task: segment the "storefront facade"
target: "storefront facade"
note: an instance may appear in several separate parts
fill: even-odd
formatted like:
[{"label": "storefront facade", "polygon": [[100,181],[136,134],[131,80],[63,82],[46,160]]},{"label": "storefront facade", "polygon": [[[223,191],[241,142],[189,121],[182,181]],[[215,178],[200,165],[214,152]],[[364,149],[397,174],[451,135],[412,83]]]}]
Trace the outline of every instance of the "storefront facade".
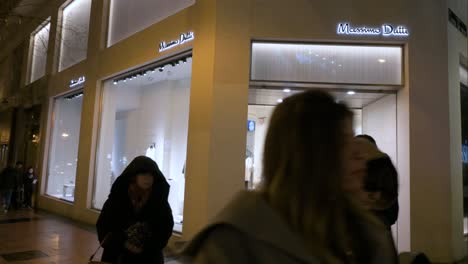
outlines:
[{"label": "storefront facade", "polygon": [[[280,1],[246,0],[232,1],[222,0],[174,1],[155,18],[146,13],[157,1],[141,1],[141,5],[128,6],[123,0],[100,1],[76,0],[51,8],[50,18],[34,31],[36,35],[50,27],[45,63],[30,53],[29,81],[34,82],[43,71],[48,77],[48,99],[42,110],[41,157],[39,207],[88,223],[94,223],[113,181],[132,158],[138,155],[146,155],[156,160],[171,184],[170,203],[175,215],[177,236],[188,239],[198,231],[239,191],[246,187],[246,167],[256,162],[245,158],[255,156],[261,146],[249,151],[249,134],[261,128],[256,105],[266,105],[256,101],[266,89],[282,94],[317,87],[344,94],[345,101],[355,94],[385,94],[372,102],[385,98],[392,132],[380,129],[385,124],[365,123],[367,102],[357,106],[362,126],[360,132],[366,127],[384,139],[391,138],[383,148],[391,154],[400,174],[400,217],[394,233],[400,251],[414,250],[427,252],[436,262],[448,262],[462,259],[466,254],[463,232],[463,206],[460,97],[459,55],[466,57],[466,38],[448,22],[447,10],[462,11],[463,2],[394,1],[387,3],[364,0],[348,2],[334,0],[325,2],[297,1],[293,6]],[[291,76],[284,64],[298,71],[313,65],[316,54],[328,67],[309,70],[318,74]],[[67,21],[80,26],[77,35],[67,36]],[[74,45],[85,39],[87,50],[77,49]],[[278,53],[278,63],[266,59]],[[351,65],[356,72],[338,69]],[[272,69],[266,71],[261,63],[271,65]],[[141,17],[130,17],[131,12],[139,12]],[[297,58],[289,62],[292,53]],[[330,76],[328,69],[336,69]],[[282,98],[275,95],[278,104]]]}]

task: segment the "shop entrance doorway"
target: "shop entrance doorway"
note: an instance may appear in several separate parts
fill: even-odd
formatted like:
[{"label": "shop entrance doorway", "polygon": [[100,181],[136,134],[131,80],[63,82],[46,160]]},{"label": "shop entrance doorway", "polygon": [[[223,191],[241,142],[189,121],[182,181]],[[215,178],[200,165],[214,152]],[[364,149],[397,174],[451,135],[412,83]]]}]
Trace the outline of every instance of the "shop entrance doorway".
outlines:
[{"label": "shop entrance doorway", "polygon": [[[398,169],[397,144],[397,92],[404,84],[403,73],[403,50],[401,46],[381,45],[332,44],[260,42],[253,42],[252,47],[251,70],[249,93],[247,132],[247,143],[245,157],[245,185],[247,189],[257,189],[262,183],[262,163],[264,142],[270,119],[275,106],[283,101],[287,97],[311,89],[321,89],[333,95],[335,99],[347,105],[354,113],[353,127],[355,135],[364,134],[372,136],[376,141],[379,148],[390,156],[394,164]],[[398,245],[398,222],[392,229],[395,241]]]}]

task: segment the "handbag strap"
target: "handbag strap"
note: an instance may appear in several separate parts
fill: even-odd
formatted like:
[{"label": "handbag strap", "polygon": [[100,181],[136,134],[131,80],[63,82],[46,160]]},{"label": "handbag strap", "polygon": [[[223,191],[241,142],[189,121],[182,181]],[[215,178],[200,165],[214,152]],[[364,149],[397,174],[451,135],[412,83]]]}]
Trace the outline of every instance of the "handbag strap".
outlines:
[{"label": "handbag strap", "polygon": [[103,248],[104,243],[105,243],[110,235],[110,233],[106,234],[106,235],[103,240],[99,245],[93,254],[90,256],[89,261],[93,261],[94,258],[101,248]]}]

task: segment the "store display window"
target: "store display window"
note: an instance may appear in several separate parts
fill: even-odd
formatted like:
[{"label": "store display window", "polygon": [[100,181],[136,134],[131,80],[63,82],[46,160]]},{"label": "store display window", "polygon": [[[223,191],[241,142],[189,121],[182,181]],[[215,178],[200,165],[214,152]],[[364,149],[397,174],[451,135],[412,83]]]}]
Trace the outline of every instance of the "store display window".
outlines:
[{"label": "store display window", "polygon": [[61,33],[60,38],[60,51],[59,72],[74,65],[87,58],[87,52],[89,28],[91,6],[92,0],[73,0],[66,5],[63,9],[61,23],[59,29]]},{"label": "store display window", "polygon": [[109,13],[108,46],[109,47],[122,40],[172,15],[196,3],[195,0],[140,0],[136,1],[122,0],[111,0],[110,3]]},{"label": "store display window", "polygon": [[101,108],[100,127],[95,178],[94,195],[92,206],[96,209],[101,209],[109,194],[112,184],[134,158],[141,155],[145,155],[153,159],[158,165],[170,185],[169,202],[173,212],[175,224],[174,231],[182,232],[185,183],[185,168],[187,149],[190,92],[192,61],[190,55],[183,55],[161,62],[146,66],[121,76],[105,81],[101,98]]},{"label": "store display window", "polygon": [[47,173],[47,183],[46,194],[53,197],[70,202],[74,202],[75,198],[76,173],[78,160],[78,152],[83,96],[81,91],[76,93],[54,99],[54,105],[52,125]]},{"label": "store display window", "polygon": [[31,34],[30,60],[31,61],[30,68],[30,77],[29,81],[31,83],[41,78],[45,75],[46,71],[47,55],[49,39],[50,27],[50,19],[48,19]]}]

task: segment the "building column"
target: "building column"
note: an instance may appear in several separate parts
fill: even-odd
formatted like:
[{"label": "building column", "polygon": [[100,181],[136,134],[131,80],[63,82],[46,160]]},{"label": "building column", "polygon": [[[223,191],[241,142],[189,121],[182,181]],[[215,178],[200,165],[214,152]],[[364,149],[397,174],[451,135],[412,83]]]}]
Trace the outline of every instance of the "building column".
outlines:
[{"label": "building column", "polygon": [[190,109],[187,174],[183,233],[184,239],[189,239],[212,219],[236,193],[244,188],[244,178],[243,173],[246,142],[246,129],[250,60],[250,4],[248,0],[231,1],[227,0],[201,0],[193,7],[199,9],[199,18],[195,23],[195,40],[193,50],[193,68]]},{"label": "building column", "polygon": [[450,60],[448,55],[454,52],[448,45],[448,7],[446,1],[433,1],[429,4],[422,0],[409,2],[410,10],[414,11],[411,17],[412,22],[411,37],[409,45],[409,77],[407,98],[409,106],[409,127],[411,223],[411,250],[423,252],[429,255],[433,262],[442,263],[449,263],[460,260],[466,255],[466,247],[463,237],[463,204],[461,160],[461,148],[459,87],[455,90],[449,78],[449,70],[454,62]]}]

